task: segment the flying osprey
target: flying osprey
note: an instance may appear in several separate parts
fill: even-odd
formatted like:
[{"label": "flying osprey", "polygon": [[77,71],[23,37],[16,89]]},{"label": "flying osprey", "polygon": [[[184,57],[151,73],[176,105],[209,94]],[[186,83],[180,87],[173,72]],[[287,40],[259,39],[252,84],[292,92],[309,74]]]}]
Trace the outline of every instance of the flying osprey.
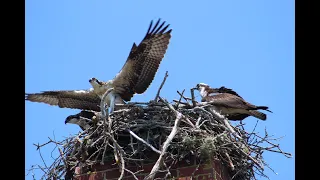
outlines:
[{"label": "flying osprey", "polygon": [[80,126],[80,127],[83,131],[89,129],[94,123],[96,121],[101,117],[101,113],[100,112],[86,111],[81,111],[80,113],[73,115],[68,116],[65,121],[65,124],[69,123],[72,124],[76,124]]},{"label": "flying osprey", "polygon": [[[230,120],[242,120],[249,116],[253,116],[261,120],[266,120],[267,116],[263,113],[258,111],[259,109],[264,110],[271,112],[268,108],[267,106],[256,106],[247,102],[240,96],[234,91],[231,89],[223,87],[223,86],[219,88],[210,88],[207,84],[201,83],[200,83],[194,88],[200,91],[200,94],[202,98],[201,101],[204,102],[212,102],[212,103],[214,110],[224,115]],[[212,93],[218,93],[213,95]]]},{"label": "flying osprey", "polygon": [[103,95],[108,89],[113,88],[115,89],[106,97],[106,102],[109,106],[112,113],[114,109],[114,104],[124,104],[124,101],[130,101],[134,94],[141,94],[145,92],[153,80],[155,75],[167,49],[171,35],[172,29],[166,31],[169,26],[169,24],[164,27],[165,21],[160,24],[160,18],[152,28],[153,21],[151,21],[147,32],[141,43],[137,46],[134,42],[127,59],[121,70],[113,79],[106,82],[102,82],[93,77],[89,81],[93,88],[86,90],[58,91],[45,91],[41,93],[26,94],[26,100],[34,102],[43,102],[52,105],[56,105],[62,108],[74,108],[78,109],[100,111],[100,102]]}]

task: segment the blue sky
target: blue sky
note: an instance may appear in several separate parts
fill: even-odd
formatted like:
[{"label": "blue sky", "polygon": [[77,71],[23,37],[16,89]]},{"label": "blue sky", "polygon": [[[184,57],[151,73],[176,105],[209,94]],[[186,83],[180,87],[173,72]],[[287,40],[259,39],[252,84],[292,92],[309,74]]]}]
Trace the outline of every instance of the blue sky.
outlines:
[{"label": "blue sky", "polygon": [[[26,0],[26,15],[25,38],[26,92],[33,93],[48,90],[62,90],[87,89],[91,87],[88,81],[92,76],[104,81],[111,79],[119,72],[128,55],[133,42],[139,43],[145,35],[150,21],[160,18],[168,22],[173,30],[169,47],[152,84],[144,94],[135,96],[131,101],[148,101],[153,99],[166,71],[170,72],[169,76],[160,94],[170,101],[180,98],[176,91],[188,90],[201,81],[215,87],[225,86],[235,90],[248,101],[254,104],[269,106],[273,113],[268,113],[268,120],[259,122],[257,130],[262,134],[265,127],[269,134],[277,137],[284,136],[280,141],[280,147],[285,151],[293,153],[293,158],[289,159],[277,153],[264,153],[265,159],[278,175],[266,168],[267,175],[273,180],[290,180],[294,179],[295,144],[294,139],[295,103],[294,76],[294,26],[294,0],[269,0],[215,1],[211,0],[193,1],[171,1],[167,0],[157,1],[109,1],[57,0],[53,1],[33,0]],[[53,136],[59,141],[64,137],[78,132],[80,128],[74,125],[65,125],[64,120],[69,115],[78,113],[80,110],[63,109],[45,104],[26,102],[25,106],[26,136],[26,169],[35,164],[41,164],[41,159],[33,143],[43,143]],[[52,162],[51,153],[53,146],[49,146],[41,150],[48,165]],[[248,131],[255,125],[256,119],[250,117],[245,120]],[[36,178],[40,178],[40,171],[35,171]],[[33,179],[30,175],[25,179]]]}]

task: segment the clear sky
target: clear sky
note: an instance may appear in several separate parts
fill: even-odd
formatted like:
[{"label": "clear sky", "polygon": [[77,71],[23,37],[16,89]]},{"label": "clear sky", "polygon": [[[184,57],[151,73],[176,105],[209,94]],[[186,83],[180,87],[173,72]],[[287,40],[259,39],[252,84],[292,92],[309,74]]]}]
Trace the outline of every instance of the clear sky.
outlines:
[{"label": "clear sky", "polygon": [[[53,1],[33,0],[26,0],[25,56],[26,68],[26,92],[33,93],[48,90],[63,90],[86,89],[91,87],[88,81],[92,76],[105,81],[113,78],[123,65],[128,55],[133,42],[139,43],[147,31],[150,21],[161,18],[169,23],[172,30],[172,37],[166,54],[152,84],[144,94],[135,96],[131,101],[148,101],[153,99],[166,71],[170,72],[169,76],[162,90],[161,95],[170,101],[180,98],[176,91],[188,90],[200,82],[206,83],[214,87],[226,86],[235,90],[244,98],[253,104],[269,106],[273,113],[267,113],[268,117],[267,121],[259,121],[257,130],[263,134],[265,127],[269,134],[278,137],[284,136],[280,141],[280,146],[283,150],[293,154],[293,158],[289,159],[280,154],[264,152],[264,158],[278,175],[266,168],[266,172],[272,180],[294,180],[295,145],[294,138],[294,110],[295,95],[294,84],[294,0],[260,0],[222,1],[212,0],[190,1],[174,1],[170,0],[154,1],[111,1],[57,0]],[[42,164],[40,156],[33,143],[45,143],[50,136],[60,140],[65,136],[76,133],[81,129],[77,125],[64,125],[65,118],[69,115],[78,113],[79,110],[65,109],[38,103],[26,102],[26,145],[26,169],[35,164]],[[51,153],[53,146],[49,146],[41,150],[48,166],[52,162]],[[245,120],[248,132],[253,127],[257,120],[251,117]],[[36,179],[40,178],[40,171],[35,171]],[[25,178],[32,179],[32,175]]]}]

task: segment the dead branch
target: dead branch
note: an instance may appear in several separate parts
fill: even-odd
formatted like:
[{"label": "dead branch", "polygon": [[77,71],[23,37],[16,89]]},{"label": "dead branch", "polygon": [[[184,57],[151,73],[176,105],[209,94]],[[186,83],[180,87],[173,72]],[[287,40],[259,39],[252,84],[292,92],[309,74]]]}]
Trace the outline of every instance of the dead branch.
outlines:
[{"label": "dead branch", "polygon": [[241,140],[243,139],[241,138],[230,124],[229,122],[225,117],[214,110],[210,108],[209,107],[209,111],[216,116],[219,120],[223,122],[225,126],[229,129],[231,133]]},{"label": "dead branch", "polygon": [[174,113],[176,116],[176,118],[174,126],[170,134],[164,143],[162,147],[162,151],[157,161],[153,167],[150,173],[145,179],[149,180],[154,179],[154,177],[156,173],[160,168],[160,164],[163,160],[163,158],[165,154],[170,143],[176,134],[178,130],[178,127],[180,123],[181,119],[183,115],[179,112],[174,109],[173,106],[165,101],[160,97],[159,97],[161,101],[165,103]]},{"label": "dead branch", "polygon": [[128,130],[129,133],[138,140],[140,141],[149,147],[155,152],[159,154],[161,154],[161,152],[157,149],[145,141],[133,132],[130,130]]},{"label": "dead branch", "polygon": [[191,88],[190,90],[191,94],[193,107],[196,107],[196,103],[197,103],[195,99],[194,90],[194,88]]},{"label": "dead branch", "polygon": [[190,103],[188,101],[193,99],[186,97],[181,93],[178,91],[176,92],[187,102],[184,102],[188,104],[188,106],[192,107],[192,105],[190,105]]},{"label": "dead branch", "polygon": [[156,103],[160,94],[160,92],[168,76],[168,71],[166,71],[164,78],[158,90],[155,98],[154,100]]},{"label": "dead branch", "polygon": [[[183,96],[181,96],[180,96],[179,101],[178,99],[176,106],[176,110],[179,106],[179,105],[181,102]],[[183,94],[185,91],[185,89],[184,89],[181,94],[183,95]]]}]

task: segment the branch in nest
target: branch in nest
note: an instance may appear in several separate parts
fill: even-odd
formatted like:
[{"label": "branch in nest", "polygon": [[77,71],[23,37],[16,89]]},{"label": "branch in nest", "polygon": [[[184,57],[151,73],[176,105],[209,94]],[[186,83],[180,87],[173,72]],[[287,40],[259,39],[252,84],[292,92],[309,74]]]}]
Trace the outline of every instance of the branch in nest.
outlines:
[{"label": "branch in nest", "polygon": [[168,71],[166,71],[165,76],[158,90],[158,91],[154,100],[156,102],[160,94],[160,92],[168,76]]},{"label": "branch in nest", "polygon": [[187,97],[186,97],[181,93],[178,91],[176,92],[185,100],[188,105],[188,106],[192,107],[192,106],[188,101],[192,99]]},{"label": "branch in nest", "polygon": [[241,140],[243,139],[236,133],[236,132],[230,124],[229,122],[225,117],[214,110],[210,108],[209,107],[209,111],[214,115],[221,121],[225,124],[225,126],[229,129],[231,133]]},{"label": "branch in nest", "polygon": [[236,170],[235,169],[234,164],[233,164],[231,159],[228,153],[226,151],[225,154],[229,162],[229,166],[230,165],[232,171]]},{"label": "branch in nest", "polygon": [[196,102],[194,94],[194,88],[192,88],[190,89],[191,93],[192,100],[191,100],[194,108],[195,106],[196,108]]},{"label": "branch in nest", "polygon": [[60,154],[60,158],[61,157],[66,167],[68,165],[63,152],[59,146],[58,149]]},{"label": "branch in nest", "polygon": [[162,151],[157,161],[153,167],[151,171],[147,177],[145,179],[149,180],[154,179],[156,173],[160,168],[160,164],[163,160],[165,154],[170,143],[174,137],[177,133],[179,124],[180,124],[181,119],[183,116],[180,112],[176,111],[172,106],[172,105],[166,102],[160,97],[159,97],[161,101],[165,103],[169,108],[170,109],[175,113],[176,117],[175,123],[173,128],[172,129],[172,130],[168,137],[164,143],[162,147]]},{"label": "branch in nest", "polygon": [[121,165],[121,173],[119,178],[117,179],[120,180],[123,178],[125,169],[125,162],[123,157],[124,153],[123,150],[114,138],[114,137],[110,135],[111,138],[110,138],[114,145],[114,149],[118,149],[119,155],[120,155]]},{"label": "branch in nest", "polygon": [[182,102],[174,99],[173,102],[184,105],[185,106],[180,106],[176,105],[176,108],[192,108],[192,106],[190,106],[190,104],[186,102]]},{"label": "branch in nest", "polygon": [[[179,105],[181,102],[183,96],[181,96],[180,96],[179,100],[176,105],[176,110],[179,106]],[[184,89],[181,94],[183,95],[183,94],[185,91],[185,89]]]},{"label": "branch in nest", "polygon": [[145,141],[133,132],[131,130],[127,130],[130,134],[138,140],[140,141],[149,147],[155,152],[159,154],[161,154],[161,152],[150,144]]}]

